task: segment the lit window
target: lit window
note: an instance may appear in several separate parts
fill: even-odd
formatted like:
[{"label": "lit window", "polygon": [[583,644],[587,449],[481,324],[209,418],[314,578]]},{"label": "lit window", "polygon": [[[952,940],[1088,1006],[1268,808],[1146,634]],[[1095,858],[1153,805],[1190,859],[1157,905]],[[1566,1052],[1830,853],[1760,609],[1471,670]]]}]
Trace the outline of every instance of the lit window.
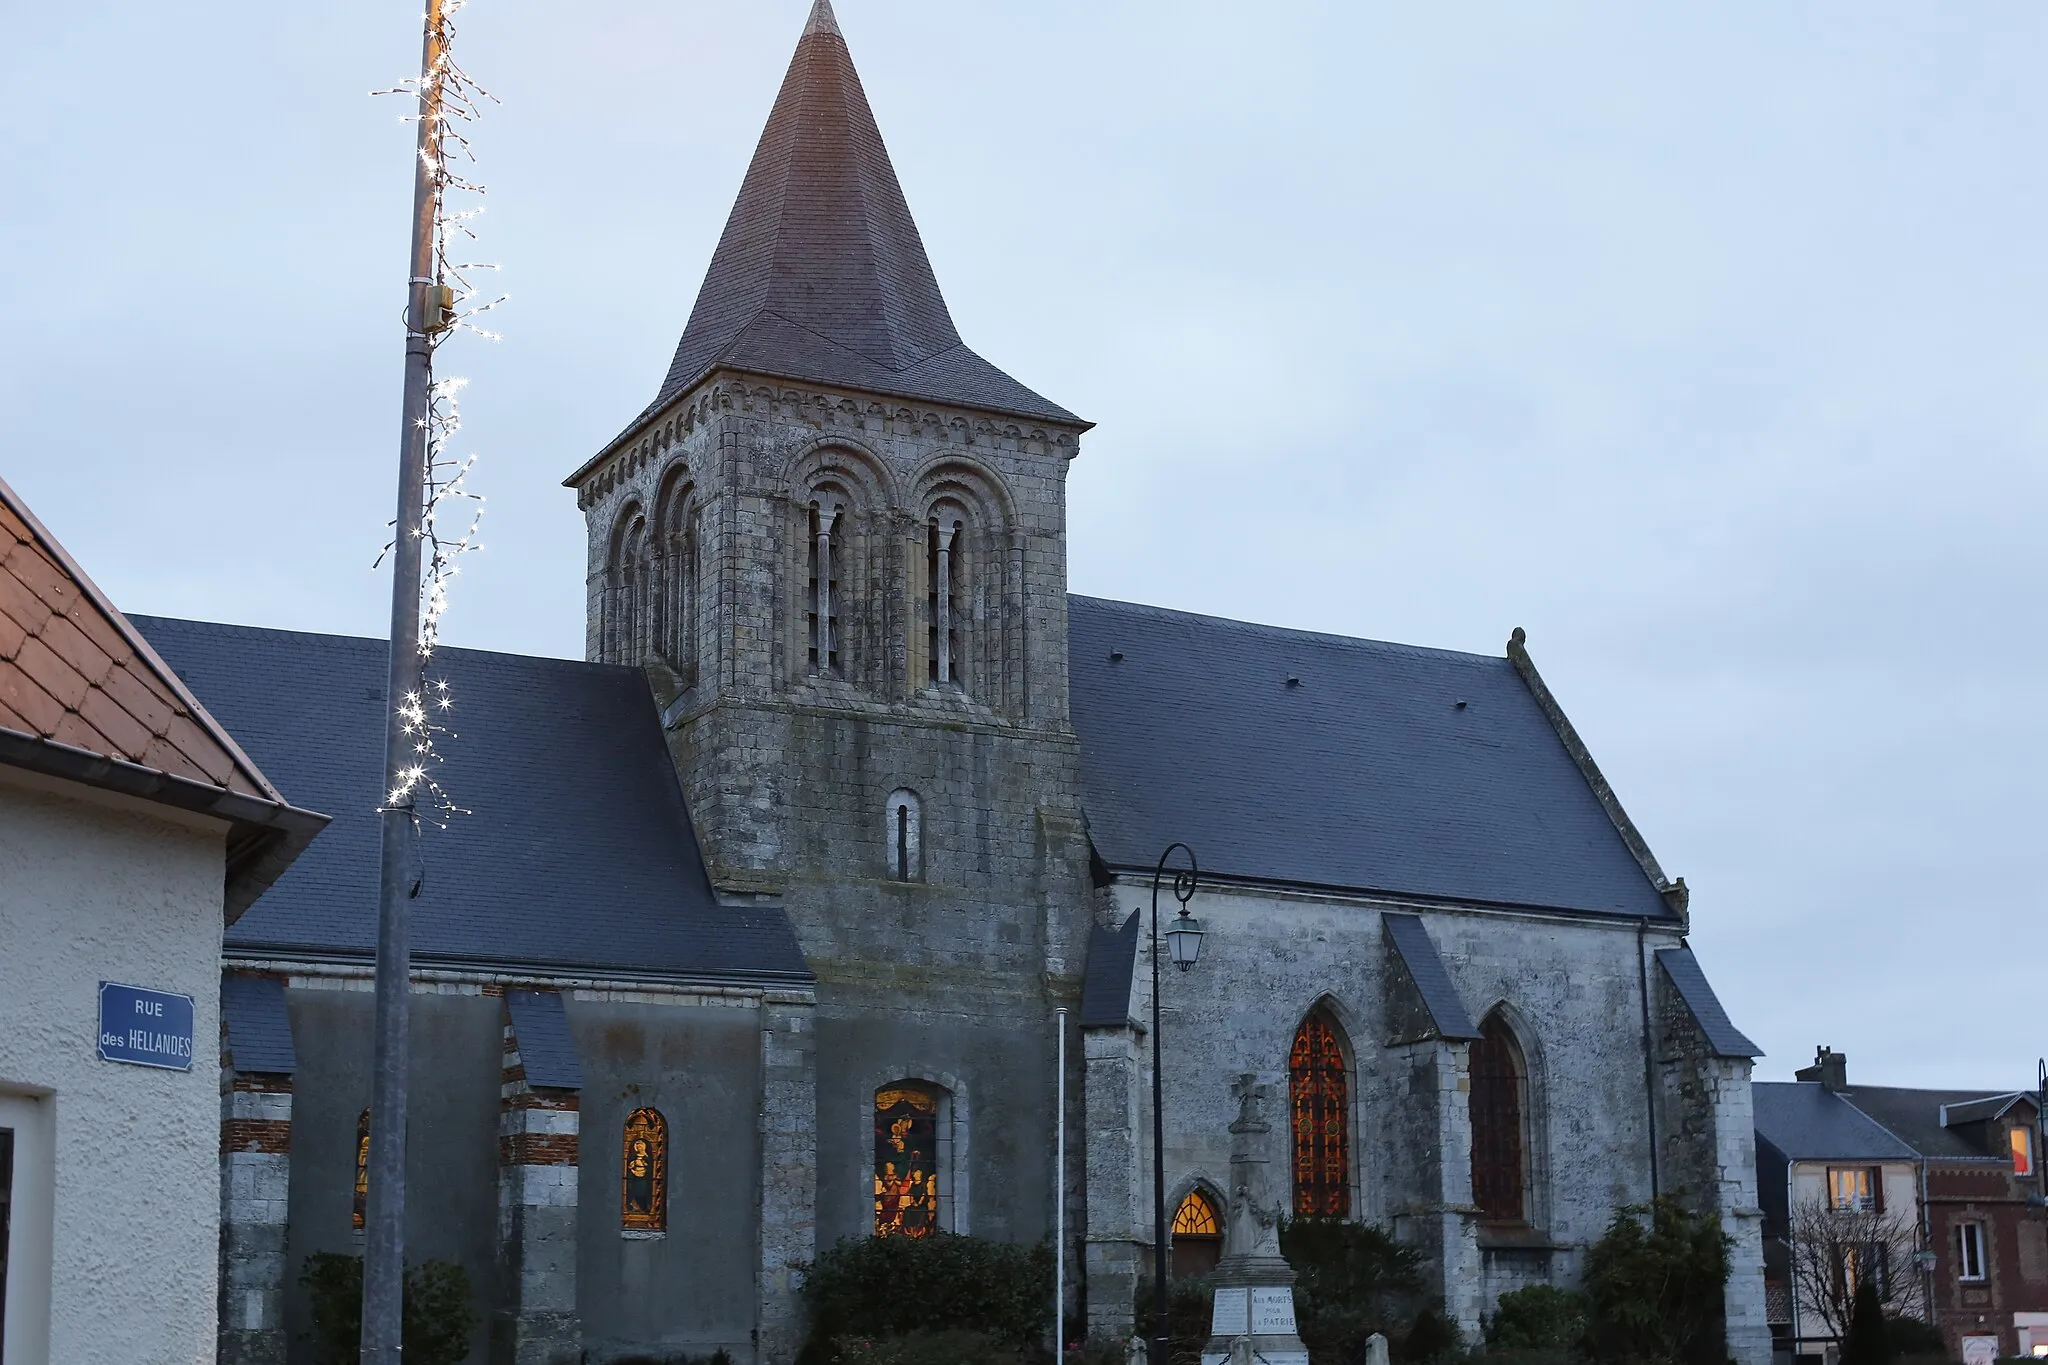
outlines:
[{"label": "lit window", "polygon": [[925,1237],[939,1227],[940,1105],[938,1096],[923,1087],[904,1084],[884,1088],[876,1093],[874,1103],[874,1231],[877,1236]]},{"label": "lit window", "polygon": [[1348,1074],[1344,1052],[1334,1022],[1319,1012],[1302,1022],[1290,1053],[1290,1100],[1294,1154],[1294,1213],[1300,1218],[1344,1218],[1350,1215]]},{"label": "lit window", "polygon": [[1981,1281],[1985,1279],[1984,1264],[1983,1229],[1981,1223],[1965,1222],[1955,1225],[1955,1243],[1957,1278],[1963,1281]]},{"label": "lit window", "polygon": [[2033,1150],[2031,1130],[2023,1127],[2015,1127],[2009,1131],[2013,1173],[2019,1176],[2029,1176],[2033,1174]]},{"label": "lit window", "polygon": [[1220,1260],[1222,1236],[1216,1208],[1206,1193],[1199,1188],[1190,1191],[1179,1206],[1172,1223],[1171,1250],[1171,1274],[1177,1279],[1201,1276],[1213,1271]]},{"label": "lit window", "polygon": [[1882,1213],[1881,1182],[1879,1168],[1858,1167],[1854,1168],[1828,1168],[1829,1207],[1832,1211],[1850,1213]]},{"label": "lit window", "polygon": [[365,1228],[368,1181],[368,1166],[370,1142],[370,1111],[366,1108],[360,1114],[356,1134],[352,1224],[355,1229]]},{"label": "lit window", "polygon": [[656,1109],[644,1108],[633,1111],[625,1122],[622,1144],[622,1187],[621,1226],[626,1231],[665,1232],[667,1204],[668,1128],[664,1116]]}]

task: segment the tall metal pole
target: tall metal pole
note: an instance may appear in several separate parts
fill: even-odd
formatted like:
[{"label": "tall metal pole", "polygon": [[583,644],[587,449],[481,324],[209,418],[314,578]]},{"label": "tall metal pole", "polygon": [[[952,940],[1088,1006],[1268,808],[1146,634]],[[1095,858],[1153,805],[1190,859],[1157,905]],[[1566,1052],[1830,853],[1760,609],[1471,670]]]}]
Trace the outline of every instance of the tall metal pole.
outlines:
[{"label": "tall metal pole", "polygon": [[1175,871],[1173,892],[1184,908],[1193,895],[1197,874],[1193,850],[1178,842],[1163,852],[1152,881],[1151,916],[1153,1147],[1155,1219],[1155,1278],[1153,1342],[1147,1365],[1167,1365],[1171,1346],[1167,1283],[1168,1251],[1163,1148],[1163,1056],[1161,1034],[1160,950],[1158,916],[1158,895],[1168,862],[1177,850],[1187,854],[1191,868]]},{"label": "tall metal pole", "polygon": [[[406,1206],[405,1183],[410,954],[408,905],[418,891],[416,810],[410,790],[382,810],[378,945],[375,984],[375,1055],[372,1090],[361,1347],[361,1365],[401,1365]],[[413,765],[415,739],[407,733],[400,707],[422,695],[424,662],[420,651],[421,527],[424,508],[432,352],[430,330],[437,327],[435,231],[438,207],[443,0],[426,0],[408,292],[399,475],[394,530],[384,781],[396,789],[399,773]]]},{"label": "tall metal pole", "polygon": [[1066,1090],[1066,1031],[1068,1010],[1061,1006],[1055,1012],[1058,1035],[1056,1053],[1057,1080],[1056,1085],[1056,1160],[1054,1184],[1055,1210],[1055,1244],[1056,1266],[1054,1358],[1058,1365],[1065,1365],[1066,1357],[1064,1334],[1065,1236]]}]

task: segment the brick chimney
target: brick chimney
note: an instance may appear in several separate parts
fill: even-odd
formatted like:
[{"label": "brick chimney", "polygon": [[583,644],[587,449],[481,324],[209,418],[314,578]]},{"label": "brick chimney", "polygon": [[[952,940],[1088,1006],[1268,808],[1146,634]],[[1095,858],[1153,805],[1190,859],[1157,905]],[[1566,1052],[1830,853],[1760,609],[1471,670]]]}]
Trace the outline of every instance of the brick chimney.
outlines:
[{"label": "brick chimney", "polygon": [[1795,1072],[1795,1080],[1803,1082],[1818,1082],[1831,1092],[1839,1092],[1847,1089],[1846,1056],[1824,1046],[1817,1049],[1814,1065]]}]

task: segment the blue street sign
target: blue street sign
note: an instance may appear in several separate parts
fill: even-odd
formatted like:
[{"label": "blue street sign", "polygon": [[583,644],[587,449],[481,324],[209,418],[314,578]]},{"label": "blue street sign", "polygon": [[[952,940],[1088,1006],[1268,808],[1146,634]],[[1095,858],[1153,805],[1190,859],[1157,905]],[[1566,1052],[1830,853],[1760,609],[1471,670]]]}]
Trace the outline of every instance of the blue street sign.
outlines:
[{"label": "blue street sign", "polygon": [[165,1069],[189,1071],[193,1065],[195,1005],[190,996],[101,981],[99,989],[98,1055],[102,1060]]}]

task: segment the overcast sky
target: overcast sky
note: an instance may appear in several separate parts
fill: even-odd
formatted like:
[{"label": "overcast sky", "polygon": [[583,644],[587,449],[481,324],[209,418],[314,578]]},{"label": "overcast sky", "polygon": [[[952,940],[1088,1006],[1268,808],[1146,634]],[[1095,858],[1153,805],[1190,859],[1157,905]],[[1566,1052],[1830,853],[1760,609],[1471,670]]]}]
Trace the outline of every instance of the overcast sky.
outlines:
[{"label": "overcast sky", "polygon": [[[1077,591],[1311,629],[1498,654],[1515,625],[1663,862],[1693,886],[1694,943],[1736,1021],[1769,1052],[1758,1074],[1783,1078],[1828,1042],[1866,1083],[2017,1087],[2033,1084],[2048,936],[2039,859],[2048,752],[2043,537],[2048,9],[2035,0],[1524,4],[1167,0],[843,0],[838,12],[959,326],[972,346],[1031,386],[1099,423],[1071,477],[1071,584]],[[125,609],[320,631],[381,634],[388,590],[369,570],[393,496],[410,136],[395,101],[364,98],[417,65],[419,0],[253,6],[0,2],[0,469]],[[810,0],[479,0],[465,13],[460,56],[504,102],[477,134],[490,200],[480,255],[504,264],[503,343],[452,347],[491,516],[445,626],[454,644],[575,656],[581,649],[583,526],[561,480],[655,392],[804,20]]]}]

